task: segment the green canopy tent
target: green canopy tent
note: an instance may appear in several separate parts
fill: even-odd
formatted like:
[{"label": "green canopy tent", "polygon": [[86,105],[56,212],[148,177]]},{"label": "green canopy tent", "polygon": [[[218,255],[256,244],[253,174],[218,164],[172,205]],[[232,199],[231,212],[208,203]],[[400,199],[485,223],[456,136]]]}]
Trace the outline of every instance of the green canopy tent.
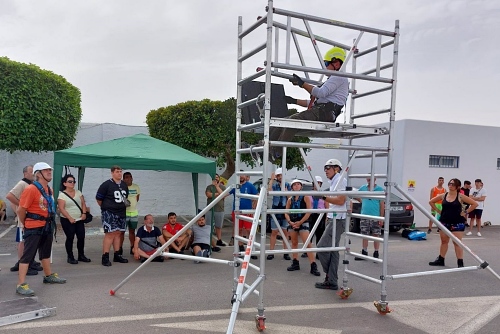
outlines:
[{"label": "green canopy tent", "polygon": [[93,168],[110,168],[114,165],[118,165],[124,169],[139,170],[175,171],[192,173],[193,190],[195,202],[195,214],[198,207],[198,173],[209,174],[212,178],[216,172],[216,166],[215,162],[172,144],[143,134],[138,134],[130,136],[93,144],[58,151],[54,152],[53,178],[54,192],[54,198],[57,198],[64,166],[78,167],[78,188],[82,189],[86,167]]}]

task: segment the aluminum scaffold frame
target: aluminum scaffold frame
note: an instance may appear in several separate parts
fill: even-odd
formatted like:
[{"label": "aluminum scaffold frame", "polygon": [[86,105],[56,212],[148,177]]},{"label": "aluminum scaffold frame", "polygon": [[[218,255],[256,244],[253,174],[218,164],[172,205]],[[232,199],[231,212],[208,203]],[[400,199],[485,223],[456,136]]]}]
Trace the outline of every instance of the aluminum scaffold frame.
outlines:
[{"label": "aluminum scaffold frame", "polygon": [[[445,229],[445,233],[479,262],[479,266],[395,275],[389,275],[387,267],[390,208],[390,195],[393,189],[397,190],[442,229],[442,225],[396,183],[392,181],[393,149],[399,43],[399,20],[395,21],[394,31],[387,31],[284,10],[273,7],[273,0],[268,0],[267,13],[243,31],[242,16],[238,18],[237,101],[236,120],[236,175],[262,176],[262,189],[258,196],[240,194],[237,186],[235,202],[235,262],[238,254],[237,239],[247,243],[241,269],[234,266],[233,305],[227,333],[233,332],[239,307],[252,292],[258,296],[257,314],[255,318],[257,331],[266,329],[263,298],[263,284],[265,277],[265,255],[270,254],[335,251],[344,251],[342,287],[338,294],[343,299],[347,299],[353,290],[348,287],[348,274],[381,285],[381,298],[373,304],[382,316],[391,312],[388,305],[386,288],[387,280],[451,272],[483,269],[487,268],[496,278],[500,278],[489,266],[458,239]],[[310,236],[300,250],[266,251],[266,227],[267,215],[276,220],[274,214],[290,212],[284,209],[267,209],[267,194],[271,196],[312,195],[345,195],[349,197],[383,199],[387,204],[383,216],[371,216],[352,213],[348,209],[344,237],[344,245],[340,247],[318,248],[306,248],[321,218],[316,221]],[[370,178],[372,185],[375,177],[385,179],[385,193],[372,191],[360,192],[351,190],[330,192],[308,191],[293,192],[289,191],[269,191],[267,181],[271,173],[268,158],[271,146],[283,148],[282,167],[286,171],[286,147],[299,148],[306,169],[319,190],[307,161],[304,149],[332,149],[348,151],[349,160],[340,177],[356,178]],[[271,78],[291,79],[292,75],[282,71],[297,71],[305,73],[304,81],[320,85],[323,75],[343,76],[351,79],[350,97],[350,110],[346,123],[324,123],[271,117]],[[313,34],[310,22],[342,28],[359,32],[351,46]],[[319,138],[336,138],[339,142],[307,143],[270,141],[269,134],[272,127],[299,129],[298,135]],[[317,42],[340,47],[349,52],[339,73],[325,69]],[[375,237],[349,232],[350,218],[366,218],[384,221],[384,237]],[[349,237],[378,241],[383,244],[383,255],[382,260],[350,251]],[[349,269],[349,258],[354,256],[382,263],[382,273],[377,279]],[[380,95],[386,92],[390,94],[390,106],[382,109],[355,113],[356,100],[369,96]],[[242,85],[261,77],[265,77],[265,93],[246,101],[242,101]],[[266,42],[243,54],[243,38],[263,25],[266,25]],[[319,61],[319,67],[307,67],[298,40],[298,35],[309,39]],[[243,77],[243,62],[265,50],[264,68],[258,67],[256,73]],[[371,158],[370,174],[350,174],[349,169],[355,158]],[[241,133],[246,131],[263,133],[263,145],[246,147],[242,146]],[[372,136],[387,136],[387,145],[379,147],[353,144],[353,140]],[[260,112],[260,120],[250,124],[242,124],[242,109],[255,104]],[[356,124],[355,120],[388,114],[389,120],[386,126],[371,126]],[[243,171],[242,154],[250,154],[261,167],[261,171]],[[375,54],[375,66],[358,74],[357,69],[359,58]],[[239,220],[252,221],[252,228],[248,239],[237,236]],[[376,35],[376,45],[359,51],[359,43],[365,33]],[[279,62],[279,30],[286,31],[285,62]],[[258,200],[256,210],[239,210],[239,198]],[[377,157],[386,157],[387,174],[376,174],[374,164]],[[248,269],[257,270],[258,278],[250,285],[245,283]],[[357,81],[379,84],[375,89],[365,87],[364,91],[357,93]],[[291,64],[291,41],[295,44],[300,65]],[[383,56],[382,50],[392,46],[391,62],[382,65]],[[293,210],[297,213],[313,212],[323,214],[332,211],[327,209]],[[305,31],[291,26],[292,19],[303,20]],[[260,254],[259,267],[248,262],[251,254]],[[286,24],[274,21],[274,15],[286,17]],[[312,80],[308,74],[321,74],[320,81]],[[352,72],[346,72],[346,66],[352,58]],[[257,225],[260,225],[260,240],[256,243]],[[387,70],[392,71],[389,77],[382,76]],[[252,219],[242,214],[254,214]],[[347,140],[347,145],[340,140]],[[288,242],[283,241],[288,248]]]}]

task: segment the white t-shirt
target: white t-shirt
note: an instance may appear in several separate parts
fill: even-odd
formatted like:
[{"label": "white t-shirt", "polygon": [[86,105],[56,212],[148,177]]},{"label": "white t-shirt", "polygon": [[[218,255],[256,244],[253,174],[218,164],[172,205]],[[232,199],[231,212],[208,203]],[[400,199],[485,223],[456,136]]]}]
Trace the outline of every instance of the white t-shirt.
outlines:
[{"label": "white t-shirt", "polygon": [[[479,197],[486,196],[486,192],[484,188],[478,189],[472,188],[470,191],[469,196],[472,197]],[[478,204],[479,205],[475,208],[478,209],[484,209],[484,201],[476,201]]]},{"label": "white t-shirt", "polygon": [[[329,190],[332,191],[346,191],[347,181],[345,178],[340,179],[340,173],[338,173],[330,180],[327,181],[331,184]],[[346,200],[343,205],[341,205],[329,204],[329,208],[334,210],[337,214],[336,218],[339,219],[345,219],[346,217],[347,203],[348,201]],[[333,213],[329,212],[327,216],[329,218],[333,219]],[[337,184],[338,182],[339,184],[335,190],[335,188]]]}]

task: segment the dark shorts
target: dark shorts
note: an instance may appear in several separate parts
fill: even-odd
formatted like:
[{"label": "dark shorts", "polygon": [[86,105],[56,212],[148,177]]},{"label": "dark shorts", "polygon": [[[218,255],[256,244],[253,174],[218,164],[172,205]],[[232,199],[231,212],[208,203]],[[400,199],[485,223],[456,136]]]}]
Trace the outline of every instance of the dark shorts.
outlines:
[{"label": "dark shorts", "polygon": [[101,214],[102,224],[105,233],[115,232],[116,231],[125,232],[126,228],[126,219],[119,216],[115,214],[105,210],[103,210]]},{"label": "dark shorts", "polygon": [[360,231],[362,235],[371,235],[369,234],[380,235],[381,233],[381,228],[380,224],[378,220],[366,219],[361,219],[360,222]]},{"label": "dark shorts", "polygon": [[465,229],[465,223],[460,223],[458,224],[443,224],[449,231],[454,232],[463,232]]},{"label": "dark shorts", "polygon": [[39,259],[41,260],[50,258],[52,248],[53,234],[51,233],[49,234],[30,234],[25,236],[24,241],[24,251],[19,262],[25,264],[30,263],[34,258],[38,249],[39,255]]},{"label": "dark shorts", "polygon": [[287,230],[290,232],[295,232],[308,231],[309,233],[309,222],[305,222],[300,225],[298,230],[294,229],[289,225],[288,224]]},{"label": "dark shorts", "polygon": [[193,251],[195,246],[199,246],[202,250],[210,250],[210,246],[208,244],[200,243],[195,243],[191,245],[191,249],[192,247]]},{"label": "dark shorts", "polygon": [[482,215],[483,209],[474,209],[473,211],[468,214],[469,219],[470,218],[474,218],[481,219]]}]

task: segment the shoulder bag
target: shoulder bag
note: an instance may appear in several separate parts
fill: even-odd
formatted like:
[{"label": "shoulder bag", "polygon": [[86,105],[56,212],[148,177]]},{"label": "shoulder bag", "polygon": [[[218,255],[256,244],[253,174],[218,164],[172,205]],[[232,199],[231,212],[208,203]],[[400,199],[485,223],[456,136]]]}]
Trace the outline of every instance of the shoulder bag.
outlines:
[{"label": "shoulder bag", "polygon": [[[90,223],[93,219],[93,217],[89,210],[86,211],[86,217],[84,221],[83,219],[83,223],[88,224],[86,223]],[[70,196],[65,192],[63,191],[61,192],[65,194],[65,195],[73,201],[80,210],[83,215],[83,211],[80,205]]]}]

